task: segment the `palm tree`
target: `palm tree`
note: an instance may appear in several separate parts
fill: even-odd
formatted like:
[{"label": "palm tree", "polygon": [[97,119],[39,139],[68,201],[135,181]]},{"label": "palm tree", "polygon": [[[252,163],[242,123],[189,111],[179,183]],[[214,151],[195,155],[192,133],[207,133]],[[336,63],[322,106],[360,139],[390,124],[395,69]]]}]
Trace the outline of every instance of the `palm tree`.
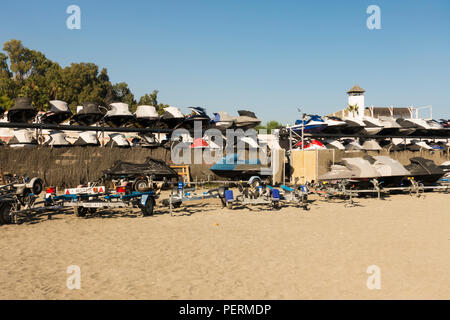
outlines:
[{"label": "palm tree", "polygon": [[351,112],[353,117],[355,117],[355,113],[358,113],[359,109],[359,106],[357,104],[353,105],[351,105],[349,104],[347,109],[349,112],[349,113]]}]

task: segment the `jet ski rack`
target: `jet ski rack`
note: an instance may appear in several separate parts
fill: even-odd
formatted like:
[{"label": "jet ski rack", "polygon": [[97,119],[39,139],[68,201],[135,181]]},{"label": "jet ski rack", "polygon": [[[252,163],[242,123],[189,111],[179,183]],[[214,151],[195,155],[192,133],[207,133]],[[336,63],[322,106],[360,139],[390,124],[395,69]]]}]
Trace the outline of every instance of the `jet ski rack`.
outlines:
[{"label": "jet ski rack", "polygon": [[85,131],[108,132],[135,133],[171,133],[173,129],[147,128],[118,127],[94,126],[86,126],[64,125],[49,124],[39,123],[18,123],[0,122],[0,128],[27,129],[38,129],[66,131]]},{"label": "jet ski rack", "polygon": [[335,198],[344,199],[345,207],[351,207],[355,206],[355,201],[354,203],[353,198],[358,196],[358,190],[351,188],[346,187],[351,180],[345,179],[337,181],[336,183],[331,183],[327,181],[319,182],[311,186],[311,192],[316,194],[328,202],[332,202]]},{"label": "jet ski rack", "polygon": [[394,135],[396,136],[388,135],[384,135],[372,134],[374,135],[366,134],[356,134],[334,133],[323,133],[317,132],[319,133],[303,133],[304,137],[313,138],[353,138],[388,139],[396,138],[407,139],[443,139],[450,140],[450,136],[428,135]]},{"label": "jet ski rack", "polygon": [[413,179],[408,179],[411,185],[402,187],[390,187],[384,188],[380,182],[376,179],[370,179],[374,189],[355,189],[347,187],[351,179],[343,179],[334,183],[324,182],[316,183],[312,188],[312,193],[315,193],[322,197],[327,201],[331,201],[335,198],[344,198],[346,201],[346,207],[355,206],[354,197],[357,197],[363,194],[377,194],[377,199],[383,199],[383,195],[395,191],[405,192],[412,196],[421,197],[425,197],[425,191],[440,191],[446,193],[450,193],[450,185],[444,185],[426,186],[422,183]]}]

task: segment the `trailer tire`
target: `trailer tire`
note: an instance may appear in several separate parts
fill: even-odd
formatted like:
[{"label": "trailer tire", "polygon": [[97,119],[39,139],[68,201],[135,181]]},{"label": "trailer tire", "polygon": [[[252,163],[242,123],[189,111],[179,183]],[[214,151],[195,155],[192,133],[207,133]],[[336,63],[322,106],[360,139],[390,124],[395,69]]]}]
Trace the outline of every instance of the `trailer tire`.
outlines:
[{"label": "trailer tire", "polygon": [[148,181],[145,179],[139,178],[134,182],[134,186],[133,186],[135,191],[140,192],[144,192],[148,190],[149,188]]},{"label": "trailer tire", "polygon": [[154,212],[155,201],[153,198],[149,198],[144,206],[141,207],[141,210],[143,214],[143,216],[152,216]]},{"label": "trailer tire", "polygon": [[8,224],[12,223],[12,219],[10,215],[11,208],[12,208],[10,204],[8,203],[4,203],[4,204],[0,206],[0,225],[3,224]]},{"label": "trailer tire", "polygon": [[76,217],[85,217],[87,213],[88,209],[83,207],[77,207],[79,206],[75,207],[74,208],[74,213]]}]

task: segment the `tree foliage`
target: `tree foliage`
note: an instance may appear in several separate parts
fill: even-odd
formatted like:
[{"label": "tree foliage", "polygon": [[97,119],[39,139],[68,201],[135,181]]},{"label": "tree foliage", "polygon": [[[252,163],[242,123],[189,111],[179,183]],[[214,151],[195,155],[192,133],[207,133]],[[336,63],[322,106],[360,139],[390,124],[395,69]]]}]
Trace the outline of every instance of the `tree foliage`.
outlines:
[{"label": "tree foliage", "polygon": [[270,121],[265,124],[267,125],[260,125],[255,128],[255,130],[258,130],[263,129],[267,130],[267,133],[272,133],[272,130],[275,129],[283,127],[284,126],[280,123],[276,121]]},{"label": "tree foliage", "polygon": [[[99,70],[98,66],[92,63],[73,63],[69,66],[63,68],[59,64],[48,59],[43,53],[24,47],[21,41],[13,39],[4,43],[3,49],[4,53],[0,52],[0,105],[8,109],[13,105],[15,97],[28,96],[38,110],[46,110],[50,100],[62,100],[68,102],[73,112],[77,106],[89,101],[105,106],[113,102],[123,102],[128,104],[133,112],[137,108],[137,102],[127,83],[123,82],[112,84],[105,68]],[[140,98],[139,103],[146,102],[157,107],[166,106],[157,102],[158,91],[154,90],[151,94],[147,94]]]}]

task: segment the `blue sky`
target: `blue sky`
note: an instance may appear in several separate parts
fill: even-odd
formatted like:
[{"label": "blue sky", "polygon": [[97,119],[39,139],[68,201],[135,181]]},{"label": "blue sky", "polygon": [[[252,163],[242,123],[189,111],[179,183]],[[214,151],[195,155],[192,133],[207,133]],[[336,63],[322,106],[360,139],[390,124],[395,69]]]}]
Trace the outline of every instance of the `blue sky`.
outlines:
[{"label": "blue sky", "polygon": [[[242,108],[253,110],[263,121],[276,120],[286,124],[298,117],[297,108],[301,107],[308,113],[326,114],[345,107],[347,103],[346,91],[356,83],[366,90],[366,105],[422,106],[433,105],[433,116],[450,118],[450,1],[414,1],[410,0],[372,1],[355,0],[339,1],[278,1],[244,0],[174,1],[58,0],[10,2],[2,2],[0,14],[0,43],[13,38],[22,40],[25,46],[41,51],[48,57],[64,66],[74,62],[92,62],[107,68],[112,82],[126,81],[137,97],[156,89],[160,90],[159,101],[182,108],[186,112],[188,106],[204,106],[210,113],[221,110],[233,113]],[[67,30],[66,25],[66,9],[71,3],[81,7],[82,21],[81,30]],[[381,8],[381,30],[368,30],[366,26],[367,6],[375,4]]]}]

